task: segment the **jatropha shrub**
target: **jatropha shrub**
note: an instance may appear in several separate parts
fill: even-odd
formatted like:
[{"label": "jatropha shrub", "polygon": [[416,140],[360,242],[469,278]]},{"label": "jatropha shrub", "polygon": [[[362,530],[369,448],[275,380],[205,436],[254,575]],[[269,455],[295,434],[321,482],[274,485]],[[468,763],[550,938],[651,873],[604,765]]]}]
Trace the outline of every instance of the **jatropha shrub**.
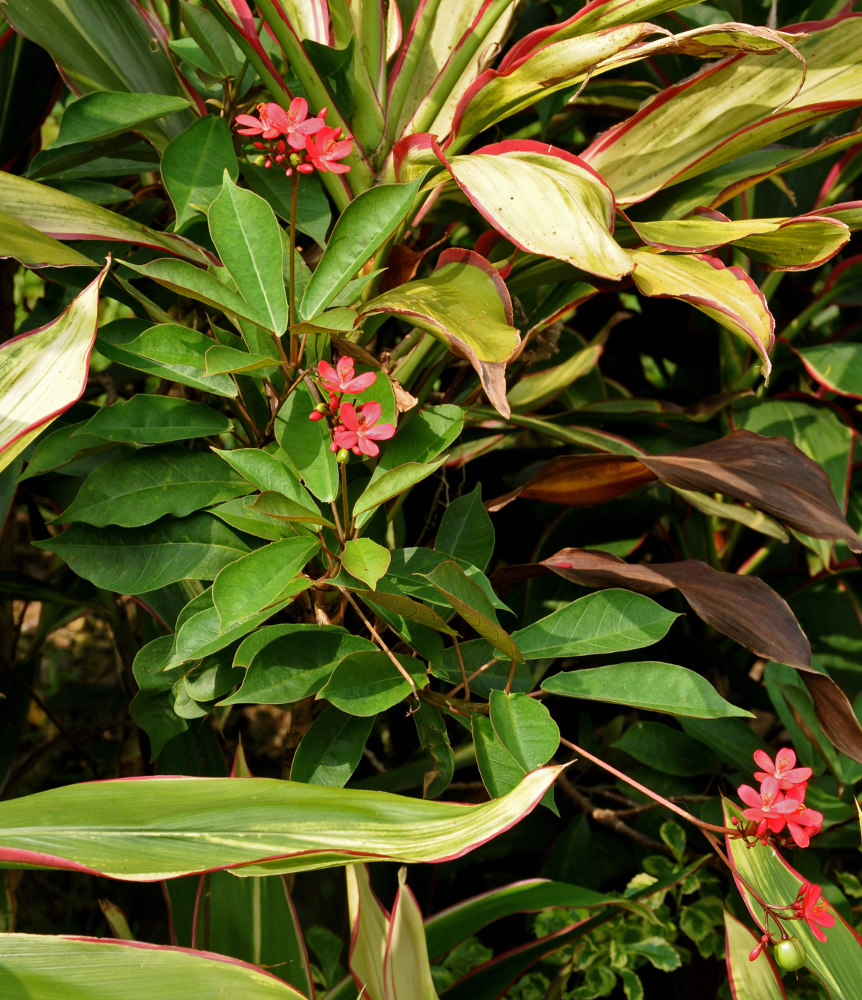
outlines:
[{"label": "jatropha shrub", "polygon": [[[692,964],[704,996],[807,1000],[823,987],[834,1000],[857,1000],[861,950],[854,926],[862,733],[858,720],[860,510],[852,494],[862,354],[851,316],[858,265],[853,253],[862,17],[849,11],[822,22],[817,4],[779,31],[673,0],[593,1],[556,24],[549,9],[499,2],[284,5],[280,0],[137,3],[132,0],[6,0],[0,71],[21,121],[0,114],[0,247],[4,341],[0,347],[0,506],[6,522],[0,589],[18,602],[1,626],[0,864],[26,871],[0,894],[0,993],[4,998],[139,997],[242,995],[266,1000],[628,996],[685,993]],[[76,929],[66,882],[46,892],[54,869],[130,883],[164,882],[164,918],[127,886],[128,921],[106,906],[117,941],[66,934],[96,927],[95,900]],[[111,663],[52,658],[52,636],[80,618],[103,631]],[[52,146],[32,145],[38,99]],[[515,914],[539,913],[521,941],[511,940]],[[703,857],[676,820],[698,827],[711,848]],[[46,50],[65,81],[58,104]],[[718,793],[738,783],[741,808]]]}]

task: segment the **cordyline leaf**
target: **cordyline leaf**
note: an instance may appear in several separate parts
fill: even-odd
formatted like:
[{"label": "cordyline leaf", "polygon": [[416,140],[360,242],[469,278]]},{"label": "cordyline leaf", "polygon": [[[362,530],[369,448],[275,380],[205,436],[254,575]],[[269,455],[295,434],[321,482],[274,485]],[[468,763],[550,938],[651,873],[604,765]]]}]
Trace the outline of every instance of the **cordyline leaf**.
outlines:
[{"label": "cordyline leaf", "polygon": [[383,1000],[384,994],[383,975],[383,963],[389,929],[389,915],[372,890],[366,865],[356,864],[345,867],[348,909],[351,931],[349,955],[349,966],[356,985],[371,1000]]},{"label": "cordyline leaf", "polygon": [[755,506],[793,528],[817,538],[841,539],[855,552],[862,552],[862,539],[852,529],[837,506],[828,477],[821,468],[785,437],[768,438],[742,429],[716,441],[665,456],[578,455],[557,457],[549,462],[525,485],[485,504],[493,512],[519,497],[580,506],[607,501],[656,478],[678,489],[709,493],[722,493]]},{"label": "cordyline leaf", "polygon": [[[787,931],[800,940],[806,951],[806,965],[820,981],[831,1000],[855,1000],[859,993],[859,970],[862,963],[862,939],[830,905],[829,910],[835,917],[834,926],[825,929],[826,942],[816,940],[804,919],[787,923]],[[734,877],[741,896],[757,924],[766,930],[763,907],[750,895],[742,879],[754,888],[760,897],[775,905],[792,904],[806,880],[784,860],[781,854],[771,847],[756,843],[748,845],[742,839],[726,838],[727,853],[742,878]],[[740,810],[725,799],[724,804],[725,822],[729,825],[732,817],[740,818]],[[770,922],[769,932],[775,933],[774,923]]]},{"label": "cordyline leaf", "polygon": [[601,176],[584,160],[559,148],[531,140],[508,140],[483,147],[468,155],[456,156],[447,162],[433,140],[427,144],[451,174],[468,199],[491,225],[517,247],[528,252],[565,261],[589,273],[611,280],[617,280],[632,272],[633,262],[612,237],[615,203],[613,193]]},{"label": "cordyline leaf", "polygon": [[830,259],[850,240],[850,230],[844,223],[829,217],[805,216],[781,219],[763,219],[732,221],[718,212],[703,212],[686,219],[631,224],[644,242],[660,250],[691,252],[710,251],[729,243],[740,247],[767,270],[804,270],[816,267]]},{"label": "cordyline leaf", "polygon": [[399,885],[390,919],[383,964],[384,1000],[438,1000],[432,977],[422,915],[415,897],[406,884],[406,867],[399,870],[398,879]]},{"label": "cordyline leaf", "polygon": [[213,256],[183,237],[158,232],[142,224],[68,193],[11,174],[0,172],[0,203],[5,213],[40,232],[58,239],[81,240],[112,240],[154,247],[205,265]]},{"label": "cordyline leaf", "polygon": [[57,319],[44,326],[11,339],[0,347],[0,470],[10,464],[43,429],[79,399],[86,385],[90,355],[97,332],[99,289],[108,267],[107,263],[97,277],[83,290]]},{"label": "cordyline leaf", "polygon": [[281,780],[166,777],[112,780],[70,785],[0,803],[0,866],[51,868],[86,871],[129,881],[153,881],[228,867],[243,875],[273,874],[338,866],[363,861],[436,862],[459,857],[514,825],[535,807],[562,769],[556,766],[533,771],[510,795],[476,806],[457,803],[419,800],[382,792],[329,788]]},{"label": "cordyline leaf", "polygon": [[752,279],[740,267],[728,267],[716,258],[701,254],[671,255],[634,250],[629,252],[635,267],[633,276],[635,284],[642,294],[652,297],[671,297],[689,303],[738,336],[759,355],[763,362],[762,374],[766,380],[772,368],[768,355],[774,343],[774,320],[763,295]]},{"label": "cordyline leaf", "polygon": [[768,57],[768,70],[756,55],[735,55],[656,95],[632,117],[604,133],[585,150],[582,157],[600,172],[614,191],[620,205],[638,203],[660,189],[698,175],[770,145],[820,119],[862,104],[862,73],[857,56],[862,39],[862,21],[857,14],[847,14],[826,22],[809,23],[792,29],[801,34],[795,46],[798,56],[785,50]]},{"label": "cordyline leaf", "polygon": [[[802,678],[812,697],[818,720],[831,743],[852,759],[862,761],[862,729],[846,696],[832,679],[812,668],[810,646],[795,617],[785,601],[761,580],[718,571],[697,560],[660,564],[627,564],[611,554],[564,548],[539,565],[582,586],[624,586],[641,593],[654,594],[672,588],[678,589],[697,614],[707,623],[760,656],[793,666],[802,672]],[[534,571],[527,567],[528,576]]]},{"label": "cordyline leaf", "polygon": [[726,942],[726,961],[730,986],[734,1000],[786,1000],[786,995],[779,976],[768,950],[764,949],[753,962],[749,960],[749,955],[754,947],[760,943],[760,938],[733,916],[725,910],[724,915]]},{"label": "cordyline leaf", "polygon": [[0,969],[0,994],[7,1000],[25,1000],[37,997],[41,1000],[121,1000],[133,996],[138,1000],[196,1000],[221,995],[253,1000],[304,1000],[304,995],[270,973],[240,960],[211,952],[122,940],[25,934],[0,934],[0,949],[4,957]]},{"label": "cordyline leaf", "polygon": [[499,270],[474,251],[450,249],[441,254],[434,272],[427,278],[408,282],[378,296],[363,307],[362,314],[389,313],[403,317],[414,325],[431,333],[446,344],[452,351],[468,360],[477,373],[490,402],[505,417],[510,413],[505,391],[505,364],[519,343],[519,332],[512,324],[513,316],[511,300]]},{"label": "cordyline leaf", "polygon": [[96,263],[80,253],[5,212],[0,212],[0,257],[10,257],[30,268],[49,267],[85,266],[96,267]]}]

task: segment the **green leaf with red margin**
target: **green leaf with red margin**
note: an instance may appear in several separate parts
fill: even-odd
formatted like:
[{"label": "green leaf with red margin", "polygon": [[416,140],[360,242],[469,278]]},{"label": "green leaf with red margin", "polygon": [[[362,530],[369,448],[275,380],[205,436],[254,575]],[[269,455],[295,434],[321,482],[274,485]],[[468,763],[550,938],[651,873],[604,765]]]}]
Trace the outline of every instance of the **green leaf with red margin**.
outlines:
[{"label": "green leaf with red margin", "polygon": [[0,349],[0,469],[5,468],[40,434],[43,429],[79,399],[86,385],[90,354],[97,333],[99,289],[107,270],[107,264],[99,274],[73,301],[57,319],[46,325],[7,341]]},{"label": "green leaf with red margin", "polygon": [[759,937],[728,912],[724,911],[726,942],[726,961],[730,986],[734,1000],[786,1000],[786,993],[767,949],[764,949],[754,961],[749,961],[749,955],[760,941]]},{"label": "green leaf with red margin", "polygon": [[662,254],[636,250],[629,252],[635,267],[633,278],[639,292],[650,297],[672,297],[691,304],[739,337],[760,356],[763,362],[762,373],[767,380],[771,369],[771,363],[768,354],[774,343],[774,320],[764,297],[752,279],[736,266],[727,267],[716,258],[703,254]]},{"label": "green leaf with red margin", "polygon": [[304,1000],[304,995],[270,973],[238,960],[209,952],[130,941],[28,934],[1,934],[0,941],[3,961],[0,965],[0,993],[7,999],[37,997],[41,1000],[121,1000],[133,996],[138,1000],[193,1000],[222,994],[250,1000]]},{"label": "green leaf with red margin", "polygon": [[388,1000],[439,1000],[432,977],[422,915],[415,897],[406,884],[406,868],[402,867],[397,875],[399,885],[391,915],[383,962],[384,997]]},{"label": "green leaf with red margin", "polygon": [[[213,256],[184,237],[159,232],[131,219],[60,190],[0,171],[0,203],[5,213],[46,235],[63,240],[110,240],[154,247],[198,263],[208,264]],[[5,245],[0,237],[0,255]]]},{"label": "green leaf with red margin", "polygon": [[351,932],[350,939],[349,965],[356,982],[370,1000],[383,1000],[384,994],[383,962],[389,930],[389,914],[372,891],[367,865],[356,864],[345,867],[348,909]]},{"label": "green leaf with red margin", "polygon": [[12,258],[29,268],[50,267],[83,266],[96,267],[96,263],[73,248],[69,247],[5,212],[0,212],[0,257]]},{"label": "green leaf with red margin", "polygon": [[[818,942],[805,920],[785,921],[787,932],[801,941],[807,954],[806,965],[821,982],[832,1000],[856,1000],[859,994],[859,971],[862,966],[862,939],[833,908],[827,907],[835,918],[834,926],[825,929],[826,942]],[[726,839],[728,855],[742,878],[755,889],[761,898],[776,906],[789,905],[795,901],[802,886],[808,883],[771,847],[756,843],[748,845],[741,839],[732,839],[729,835]],[[754,899],[740,878],[736,878],[737,886],[756,923],[766,931],[763,909]],[[724,805],[725,820],[729,826],[732,816],[740,817],[742,812],[726,799]],[[769,932],[775,933],[774,921],[770,921]]]},{"label": "green leaf with red margin", "polygon": [[443,341],[453,352],[467,359],[476,371],[490,401],[504,417],[510,414],[505,392],[505,365],[519,343],[518,330],[512,325],[513,313],[511,300],[499,271],[483,257],[473,251],[450,249],[441,254],[434,272],[429,277],[408,282],[386,292],[367,303],[362,310],[362,314],[388,313],[400,316]]},{"label": "green leaf with red margin", "polygon": [[241,875],[264,875],[353,864],[364,860],[433,863],[459,857],[514,825],[537,805],[562,768],[554,766],[533,771],[509,796],[479,805],[420,800],[383,792],[330,788],[274,779],[250,779],[162,777],[111,780],[70,785],[0,803],[0,864],[7,867],[46,868],[98,872],[108,877],[134,881],[153,881],[227,867]]},{"label": "green leaf with red margin", "polygon": [[638,202],[668,186],[706,172],[773,143],[821,119],[862,105],[862,68],[857,57],[862,40],[862,16],[850,13],[826,22],[809,23],[793,30],[801,33],[795,47],[801,59],[787,50],[766,57],[766,64],[750,53],[730,57],[659,93],[630,118],[602,134],[582,153],[584,159],[604,177],[622,206]]}]

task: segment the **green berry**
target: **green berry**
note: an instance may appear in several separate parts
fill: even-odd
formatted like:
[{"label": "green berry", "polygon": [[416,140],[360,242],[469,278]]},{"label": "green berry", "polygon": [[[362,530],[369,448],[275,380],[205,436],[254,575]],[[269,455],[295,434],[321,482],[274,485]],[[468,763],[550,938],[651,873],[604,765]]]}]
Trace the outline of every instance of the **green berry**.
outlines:
[{"label": "green berry", "polygon": [[777,966],[786,971],[796,971],[804,966],[807,958],[805,946],[800,940],[794,937],[789,937],[779,941],[775,944],[773,953]]},{"label": "green berry", "polygon": [[343,448],[337,451],[336,458],[337,463],[342,464],[346,464],[349,460],[350,456],[350,452],[347,448]]}]

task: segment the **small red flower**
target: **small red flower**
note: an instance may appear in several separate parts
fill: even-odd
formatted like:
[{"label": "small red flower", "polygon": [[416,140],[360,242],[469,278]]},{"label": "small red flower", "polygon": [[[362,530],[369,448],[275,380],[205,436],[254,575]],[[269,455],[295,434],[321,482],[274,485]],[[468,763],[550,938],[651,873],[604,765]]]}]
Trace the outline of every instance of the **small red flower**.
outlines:
[{"label": "small red flower", "polygon": [[343,448],[352,450],[356,455],[363,454],[373,457],[379,454],[379,449],[375,441],[386,440],[394,435],[396,428],[391,424],[378,424],[382,411],[380,404],[374,400],[363,405],[358,412],[351,403],[343,403],[340,408],[340,417],[342,425],[334,430],[332,450],[336,451]]},{"label": "small red flower", "polygon": [[260,103],[257,108],[260,119],[244,114],[237,115],[235,120],[238,125],[243,125],[247,127],[238,129],[238,133],[244,135],[260,135],[265,139],[272,139],[286,132],[290,123],[288,113],[276,103]]},{"label": "small red flower", "polygon": [[371,371],[358,376],[354,374],[354,360],[346,355],[338,359],[335,367],[325,361],[318,362],[318,371],[321,378],[321,384],[328,392],[340,394],[357,394],[362,392],[376,381],[377,375]]},{"label": "small red flower", "polygon": [[338,162],[350,154],[353,140],[349,137],[340,140],[341,128],[334,129],[328,126],[324,126],[314,135],[308,137],[305,147],[307,162],[297,167],[301,172],[307,172],[312,167],[322,172],[345,173],[350,169],[348,165]]},{"label": "small red flower", "polygon": [[785,803],[795,803],[795,812],[787,814],[786,819],[788,829],[795,843],[802,848],[809,846],[810,838],[820,831],[823,823],[823,815],[817,811],[806,807],[803,802],[806,789],[805,783],[795,786],[788,790],[785,797]]},{"label": "small red flower", "polygon": [[829,911],[827,902],[821,898],[821,891],[820,886],[806,883],[802,886],[796,901],[793,905],[795,915],[804,920],[815,937],[822,942],[826,942],[826,936],[822,928],[832,927],[835,923],[835,915]]},{"label": "small red flower", "polygon": [[788,814],[797,812],[799,803],[795,800],[787,800],[780,792],[777,779],[768,775],[761,783],[760,795],[750,785],[741,785],[738,790],[738,796],[750,807],[742,812],[746,819],[758,821],[757,836],[762,838],[768,828],[772,833],[779,833],[785,826]]},{"label": "small red flower", "polygon": [[324,118],[318,117],[307,119],[308,105],[304,98],[298,97],[292,100],[287,113],[287,126],[283,131],[289,145],[295,150],[300,150],[306,147],[307,137],[322,130],[325,126]]},{"label": "small red flower", "polygon": [[754,777],[760,782],[770,775],[778,781],[778,787],[782,790],[787,790],[810,779],[813,773],[811,768],[806,767],[796,768],[796,753],[790,748],[782,748],[776,756],[775,762],[762,750],[754,751],[754,761],[765,770],[755,772]]}]

